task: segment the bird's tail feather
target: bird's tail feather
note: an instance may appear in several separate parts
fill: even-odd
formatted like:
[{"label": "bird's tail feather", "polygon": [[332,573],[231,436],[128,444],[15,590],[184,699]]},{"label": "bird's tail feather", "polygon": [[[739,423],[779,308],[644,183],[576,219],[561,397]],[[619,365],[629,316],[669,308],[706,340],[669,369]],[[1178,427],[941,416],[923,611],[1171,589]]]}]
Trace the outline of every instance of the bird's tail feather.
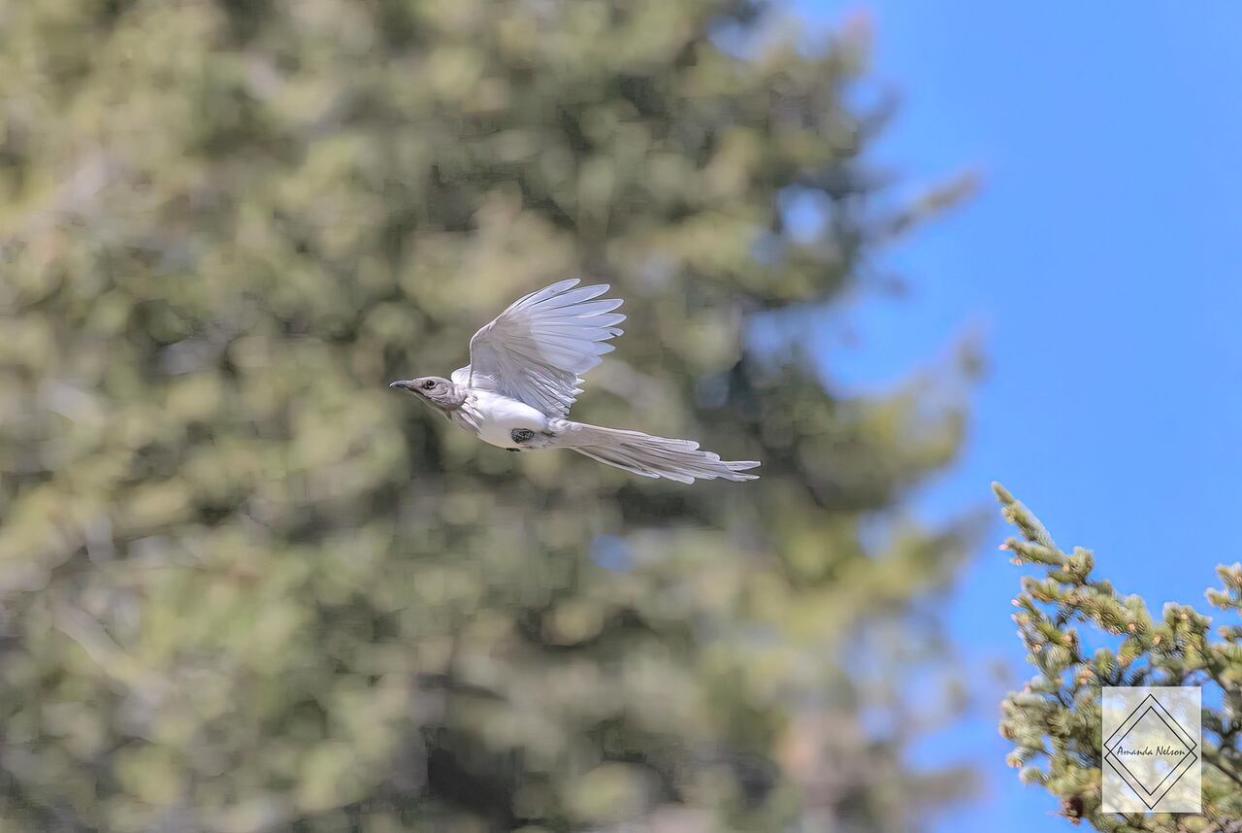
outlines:
[{"label": "bird's tail feather", "polygon": [[684,483],[691,483],[696,479],[724,479],[735,481],[757,479],[757,475],[741,473],[760,465],[759,461],[724,461],[715,453],[699,449],[698,442],[652,436],[638,431],[615,429],[568,421],[559,444],[600,462],[649,478],[665,478]]}]

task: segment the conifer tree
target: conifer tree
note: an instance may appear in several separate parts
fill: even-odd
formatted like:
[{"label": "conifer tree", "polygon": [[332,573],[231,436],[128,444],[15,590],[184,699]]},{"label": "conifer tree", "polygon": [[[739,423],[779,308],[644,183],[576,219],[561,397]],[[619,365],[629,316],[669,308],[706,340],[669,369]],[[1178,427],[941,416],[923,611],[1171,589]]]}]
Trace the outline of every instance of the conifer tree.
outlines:
[{"label": "conifer tree", "polygon": [[[867,50],[859,32],[841,32],[814,54],[781,40],[745,48],[764,24],[762,7],[745,0],[434,2],[430,0],[43,0],[4,6],[0,41],[0,828],[45,831],[254,831],[912,830],[963,788],[960,771],[909,767],[904,754],[928,715],[909,704],[902,682],[915,669],[944,668],[935,621],[918,601],[950,581],[978,527],[967,517],[930,529],[910,521],[904,497],[954,459],[966,416],[945,373],[927,371],[885,396],[834,392],[805,350],[755,346],[755,329],[782,329],[877,283],[876,253],[955,197],[953,188],[904,204],[866,154],[885,114],[858,107]],[[653,484],[566,454],[510,455],[481,444],[386,389],[388,380],[460,367],[469,335],[516,296],[572,274],[613,282],[630,315],[618,351],[594,372],[576,417],[700,439],[709,447],[765,463],[751,484]],[[815,205],[813,229],[789,227],[789,203]]]},{"label": "conifer tree", "polygon": [[[1206,591],[1208,603],[1228,613],[1231,624],[1213,625],[1213,618],[1189,605],[1168,604],[1157,618],[1139,595],[1122,596],[1109,580],[1095,577],[1093,553],[1077,546],[1069,554],[1060,549],[1036,516],[999,484],[993,485],[1005,518],[1021,533],[1002,544],[1016,564],[1034,566],[1040,575],[1024,577],[1013,618],[1029,651],[1028,660],[1038,672],[1021,691],[1012,693],[1003,704],[1002,736],[1015,745],[1009,760],[1024,782],[1041,785],[1060,800],[1060,813],[1074,822],[1089,821],[1096,829],[1110,833],[1198,833],[1239,831],[1242,814],[1242,630],[1235,622],[1242,607],[1242,564],[1217,567],[1223,587]],[[1204,689],[1202,765],[1203,813],[1135,815],[1101,813],[1101,742],[1100,689],[1104,686],[1199,686]]]}]

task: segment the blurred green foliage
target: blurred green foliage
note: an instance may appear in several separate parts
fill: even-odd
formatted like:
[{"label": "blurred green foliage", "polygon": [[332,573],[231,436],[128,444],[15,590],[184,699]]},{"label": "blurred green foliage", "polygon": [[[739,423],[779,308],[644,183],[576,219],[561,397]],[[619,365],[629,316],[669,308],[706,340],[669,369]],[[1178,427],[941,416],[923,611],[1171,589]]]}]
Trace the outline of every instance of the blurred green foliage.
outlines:
[{"label": "blurred green foliage", "polygon": [[[761,32],[761,8],[731,0],[648,0],[630,3],[453,0],[43,0],[0,7],[0,825],[6,830],[76,831],[910,830],[966,783],[960,771],[913,769],[904,757],[928,710],[910,706],[906,682],[945,657],[923,596],[948,582],[970,546],[973,520],[928,530],[911,521],[903,498],[954,458],[964,429],[955,371],[926,374],[882,398],[834,396],[798,345],[748,349],[756,321],[794,335],[806,312],[874,282],[874,251],[955,196],[951,188],[904,205],[862,155],[886,114],[851,105],[865,72],[866,33],[846,30],[814,54]],[[617,352],[593,373],[576,418],[695,438],[731,458],[764,460],[757,483],[653,484],[569,454],[511,455],[482,444],[384,387],[390,379],[460,367],[471,332],[519,295],[571,274],[612,281],[631,315]],[[782,208],[794,196],[820,206],[821,228],[793,233]]]}]

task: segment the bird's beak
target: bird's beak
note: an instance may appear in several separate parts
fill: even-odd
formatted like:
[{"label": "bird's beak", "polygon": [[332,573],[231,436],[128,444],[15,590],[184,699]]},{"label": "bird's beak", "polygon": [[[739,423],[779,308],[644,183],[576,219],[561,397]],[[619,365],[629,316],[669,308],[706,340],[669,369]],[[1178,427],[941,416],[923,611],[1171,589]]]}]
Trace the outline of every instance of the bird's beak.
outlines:
[{"label": "bird's beak", "polygon": [[407,391],[413,391],[413,383],[408,380],[399,380],[390,383],[389,388]]}]

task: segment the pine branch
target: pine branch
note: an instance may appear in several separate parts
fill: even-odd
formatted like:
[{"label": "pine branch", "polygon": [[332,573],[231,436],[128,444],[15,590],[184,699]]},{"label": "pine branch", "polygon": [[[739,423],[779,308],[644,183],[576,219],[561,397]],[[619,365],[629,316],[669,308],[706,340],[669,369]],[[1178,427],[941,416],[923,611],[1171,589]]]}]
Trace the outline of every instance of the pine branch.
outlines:
[{"label": "pine branch", "polygon": [[[1093,578],[1095,558],[1082,547],[1065,554],[1035,515],[1000,484],[992,484],[1006,520],[1021,533],[1000,545],[1016,565],[1036,567],[1036,575],[1023,578],[1022,591],[1013,600],[1018,634],[1029,650],[1028,660],[1039,672],[1021,692],[1011,693],[1004,701],[1000,733],[1016,746],[1008,759],[1026,783],[1041,784],[1061,800],[1061,814],[1075,823],[1085,820],[1101,831],[1148,830],[1159,833],[1232,829],[1225,820],[1242,816],[1242,774],[1232,765],[1240,756],[1238,740],[1242,730],[1242,647],[1239,643],[1242,627],[1219,627],[1216,640],[1211,637],[1212,619],[1188,605],[1167,604],[1161,620],[1154,619],[1142,597],[1119,595],[1110,581]],[[1213,765],[1203,771],[1204,815],[1126,817],[1100,812],[1101,761],[1098,732],[1101,686],[1182,685],[1198,685],[1224,693],[1222,708],[1203,707],[1204,759]],[[1217,567],[1224,587],[1205,593],[1211,605],[1235,613],[1242,609],[1242,565]],[[1086,626],[1085,638],[1073,625]],[[1092,652],[1085,643],[1098,644]]]}]

